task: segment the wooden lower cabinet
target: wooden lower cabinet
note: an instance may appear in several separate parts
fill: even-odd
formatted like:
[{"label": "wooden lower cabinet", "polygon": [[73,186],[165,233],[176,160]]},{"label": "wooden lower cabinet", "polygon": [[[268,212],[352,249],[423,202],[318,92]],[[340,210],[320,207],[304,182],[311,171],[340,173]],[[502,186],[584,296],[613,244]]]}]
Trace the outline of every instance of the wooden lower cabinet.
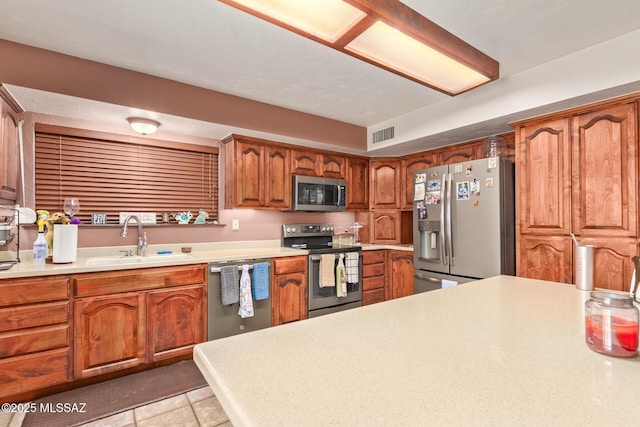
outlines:
[{"label": "wooden lower cabinet", "polygon": [[195,344],[206,341],[206,286],[205,277],[206,265],[190,266],[163,267],[87,274],[74,276],[76,295],[74,311],[75,337],[75,379],[86,378],[190,353]]},{"label": "wooden lower cabinet", "polygon": [[274,326],[299,320],[306,319],[308,315],[307,292],[307,256],[294,256],[273,259],[272,296],[272,326]]},{"label": "wooden lower cabinet", "polygon": [[628,292],[630,289],[630,285],[634,267],[632,260],[633,256],[639,253],[639,245],[635,239],[604,239],[596,238],[592,239],[581,239],[580,243],[586,245],[594,245],[594,287]]},{"label": "wooden lower cabinet", "polygon": [[148,321],[147,325],[148,345],[148,360],[152,362],[172,357],[192,350],[195,344],[206,341],[206,310],[204,290],[204,286],[190,286],[165,290],[152,291],[148,294],[147,303],[147,313]]},{"label": "wooden lower cabinet", "polygon": [[385,284],[386,262],[386,250],[371,250],[367,251],[363,251],[363,283],[362,302],[362,306],[385,301]]},{"label": "wooden lower cabinet", "polygon": [[0,398],[11,400],[10,396],[64,383],[71,380],[72,367],[71,318],[69,299],[70,293],[69,278],[65,276],[51,276],[43,278],[0,279]]},{"label": "wooden lower cabinet", "polygon": [[413,251],[381,249],[382,250],[372,250],[363,252],[363,305],[367,305],[414,294],[414,274]]},{"label": "wooden lower cabinet", "polygon": [[572,264],[572,248],[573,242],[571,236],[563,236],[559,237],[553,236],[541,236],[531,237],[522,235],[518,243],[518,251],[517,276],[558,282],[573,283]]},{"label": "wooden lower cabinet", "polygon": [[390,294],[387,299],[394,299],[414,294],[414,270],[413,251],[389,250],[388,255],[389,261],[387,264],[389,267],[389,279],[390,285],[387,289]]},{"label": "wooden lower cabinet", "polygon": [[77,300],[75,304],[75,378],[85,378],[136,366],[146,362],[146,326],[145,293],[130,293],[88,298]]}]

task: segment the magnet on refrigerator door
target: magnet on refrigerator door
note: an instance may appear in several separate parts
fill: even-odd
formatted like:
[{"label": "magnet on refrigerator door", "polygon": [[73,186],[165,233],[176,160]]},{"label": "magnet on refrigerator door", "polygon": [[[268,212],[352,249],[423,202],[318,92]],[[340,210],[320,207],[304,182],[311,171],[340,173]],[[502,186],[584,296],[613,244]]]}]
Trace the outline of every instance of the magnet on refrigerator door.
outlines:
[{"label": "magnet on refrigerator door", "polygon": [[423,182],[419,182],[421,183],[416,183],[414,186],[414,201],[420,201],[425,199],[425,183]]},{"label": "magnet on refrigerator door", "polygon": [[455,185],[457,185],[457,200],[468,200],[469,198],[469,184],[468,180],[463,182],[459,182]]},{"label": "magnet on refrigerator door", "polygon": [[474,193],[479,194],[480,190],[480,182],[476,179],[474,178],[470,185],[470,189],[471,193]]}]

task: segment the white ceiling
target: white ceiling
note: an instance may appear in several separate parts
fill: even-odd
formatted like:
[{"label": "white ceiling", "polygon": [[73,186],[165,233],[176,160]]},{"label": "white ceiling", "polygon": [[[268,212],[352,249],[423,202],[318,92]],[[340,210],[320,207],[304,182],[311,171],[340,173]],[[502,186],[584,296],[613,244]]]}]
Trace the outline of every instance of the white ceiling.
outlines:
[{"label": "white ceiling", "polygon": [[[428,106],[437,106],[446,96],[267,23],[214,0],[169,1],[165,0],[0,0],[1,19],[0,38],[125,68],[333,119],[368,127]],[[640,1],[632,0],[403,0],[406,4],[498,61],[502,79],[640,28]],[[121,113],[119,107],[13,87],[12,91],[26,110],[75,118],[79,115],[98,121],[122,120],[128,112]],[[200,136],[219,138],[228,134],[231,129],[223,124],[197,123],[162,116],[163,128],[174,133],[206,133]]]}]

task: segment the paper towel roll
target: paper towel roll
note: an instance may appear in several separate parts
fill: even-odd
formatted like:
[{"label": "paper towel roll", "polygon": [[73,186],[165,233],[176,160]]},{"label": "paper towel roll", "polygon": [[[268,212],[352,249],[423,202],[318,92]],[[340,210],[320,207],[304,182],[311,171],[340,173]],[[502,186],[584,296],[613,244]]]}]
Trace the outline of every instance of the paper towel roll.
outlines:
[{"label": "paper towel roll", "polygon": [[53,254],[52,261],[55,263],[67,263],[76,261],[77,257],[77,244],[78,226],[70,224],[54,224],[53,247]]}]

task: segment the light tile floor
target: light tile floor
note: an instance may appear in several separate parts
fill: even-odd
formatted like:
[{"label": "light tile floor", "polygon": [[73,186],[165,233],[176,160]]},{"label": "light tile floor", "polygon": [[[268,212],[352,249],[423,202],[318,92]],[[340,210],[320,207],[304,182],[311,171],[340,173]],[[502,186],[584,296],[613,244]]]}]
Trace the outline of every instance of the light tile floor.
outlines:
[{"label": "light tile floor", "polygon": [[[172,427],[176,426],[233,427],[210,387],[207,386],[193,391],[160,401],[139,407],[82,425],[82,427]],[[0,412],[0,427],[20,427],[24,418],[24,414],[7,414]]]}]

